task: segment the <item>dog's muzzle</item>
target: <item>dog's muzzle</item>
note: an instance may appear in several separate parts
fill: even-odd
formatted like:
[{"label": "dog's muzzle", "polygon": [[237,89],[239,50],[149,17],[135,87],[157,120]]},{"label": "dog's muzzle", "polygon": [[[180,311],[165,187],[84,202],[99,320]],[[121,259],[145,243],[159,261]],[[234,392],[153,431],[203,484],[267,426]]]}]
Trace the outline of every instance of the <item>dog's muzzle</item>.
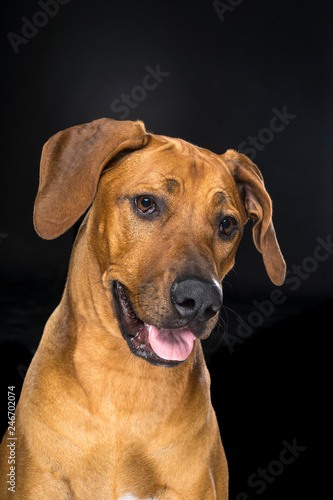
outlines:
[{"label": "dog's muzzle", "polygon": [[205,323],[217,314],[222,305],[222,292],[217,283],[205,281],[201,279],[192,277],[176,280],[171,287],[170,294],[171,303],[174,310],[174,320],[182,328],[164,328],[160,326],[151,325],[142,321],[136,312],[129,298],[130,294],[124,285],[117,281],[113,282],[113,297],[121,332],[133,354],[142,358],[152,364],[160,366],[173,367],[185,361],[192,352],[195,340],[200,336],[192,332],[191,325]]}]

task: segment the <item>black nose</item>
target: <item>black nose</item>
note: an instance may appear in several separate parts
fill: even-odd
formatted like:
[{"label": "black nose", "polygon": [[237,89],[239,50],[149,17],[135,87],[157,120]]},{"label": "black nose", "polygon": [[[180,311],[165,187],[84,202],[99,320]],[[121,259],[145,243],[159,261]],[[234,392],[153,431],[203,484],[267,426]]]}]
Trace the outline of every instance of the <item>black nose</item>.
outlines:
[{"label": "black nose", "polygon": [[221,308],[223,299],[222,292],[217,283],[213,281],[205,281],[199,278],[187,278],[189,279],[176,280],[171,287],[171,299],[176,309],[182,318],[190,319],[202,320],[206,321],[213,317],[219,310]]}]

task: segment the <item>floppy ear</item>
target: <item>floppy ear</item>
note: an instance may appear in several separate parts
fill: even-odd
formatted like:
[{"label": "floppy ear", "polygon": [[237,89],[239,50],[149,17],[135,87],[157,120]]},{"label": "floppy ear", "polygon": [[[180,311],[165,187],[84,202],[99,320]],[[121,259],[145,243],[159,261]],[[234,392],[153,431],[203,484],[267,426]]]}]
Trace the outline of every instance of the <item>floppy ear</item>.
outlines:
[{"label": "floppy ear", "polygon": [[34,208],[34,225],[38,234],[45,239],[54,239],[69,229],[86,210],[92,202],[96,192],[101,173],[106,164],[120,152],[126,149],[133,150],[145,146],[149,140],[143,122],[121,121],[104,118],[85,124],[72,127],[53,135],[44,146],[41,159],[39,187]]},{"label": "floppy ear", "polygon": [[277,285],[282,285],[284,281],[286,273],[286,265],[279,246],[272,220],[272,204],[271,199],[265,188],[263,178],[258,168],[248,157],[233,150],[229,150],[221,157],[230,169],[238,186],[248,217],[252,219],[254,223],[253,228],[253,239],[256,247],[262,254],[266,270],[272,282]]}]

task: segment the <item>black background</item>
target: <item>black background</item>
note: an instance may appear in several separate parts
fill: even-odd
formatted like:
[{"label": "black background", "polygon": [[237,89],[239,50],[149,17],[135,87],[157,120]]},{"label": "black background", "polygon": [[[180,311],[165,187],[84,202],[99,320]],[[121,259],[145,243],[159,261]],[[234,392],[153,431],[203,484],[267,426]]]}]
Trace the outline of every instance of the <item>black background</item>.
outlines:
[{"label": "black background", "polygon": [[[54,16],[37,16],[43,10],[37,1],[15,1],[2,6],[2,65],[4,78],[2,106],[2,157],[0,195],[1,363],[1,432],[6,426],[7,385],[16,385],[18,398],[24,375],[40,339],[45,321],[58,302],[63,289],[75,228],[54,241],[43,241],[35,234],[32,223],[32,210],[38,184],[40,152],[45,141],[57,131],[101,117],[122,118],[112,103],[142,85],[148,66],[165,74],[161,82],[130,110],[127,119],[142,119],[149,131],[182,138],[218,153],[230,148],[249,149],[249,137],[259,138],[253,153],[274,203],[274,225],[289,269],[288,281],[281,287],[280,304],[273,304],[270,298],[277,288],[268,279],[260,256],[252,243],[250,226],[246,231],[237,256],[235,268],[225,280],[224,339],[222,330],[217,330],[205,346],[212,382],[212,394],[230,467],[230,500],[241,500],[240,492],[246,492],[251,499],[299,498],[312,492],[317,499],[324,478],[313,469],[325,461],[324,451],[316,449],[327,440],[322,426],[326,409],[326,362],[324,354],[330,349],[333,251],[321,242],[331,242],[332,228],[332,43],[332,4],[328,1],[225,1],[226,11],[209,1],[183,2],[128,2],[68,0]],[[305,450],[260,493],[247,483],[249,476],[279,458],[285,440],[291,443],[295,440]],[[8,34],[21,35],[27,20],[44,25],[24,32],[30,36],[14,50]],[[268,131],[275,110],[293,115],[279,132]],[[241,319],[247,326],[248,338],[239,337]]]}]

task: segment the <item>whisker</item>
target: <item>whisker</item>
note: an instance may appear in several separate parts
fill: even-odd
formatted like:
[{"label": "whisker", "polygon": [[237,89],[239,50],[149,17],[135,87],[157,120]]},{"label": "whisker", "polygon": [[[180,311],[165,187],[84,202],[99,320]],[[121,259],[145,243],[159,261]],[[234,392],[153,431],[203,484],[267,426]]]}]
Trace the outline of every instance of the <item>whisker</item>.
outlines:
[{"label": "whisker", "polygon": [[243,321],[242,317],[234,310],[232,308],[225,306],[223,306],[223,309],[225,309],[231,312],[238,318]]},{"label": "whisker", "polygon": [[100,283],[103,283],[103,279],[101,279],[93,283],[90,283],[90,287],[91,287]]}]

